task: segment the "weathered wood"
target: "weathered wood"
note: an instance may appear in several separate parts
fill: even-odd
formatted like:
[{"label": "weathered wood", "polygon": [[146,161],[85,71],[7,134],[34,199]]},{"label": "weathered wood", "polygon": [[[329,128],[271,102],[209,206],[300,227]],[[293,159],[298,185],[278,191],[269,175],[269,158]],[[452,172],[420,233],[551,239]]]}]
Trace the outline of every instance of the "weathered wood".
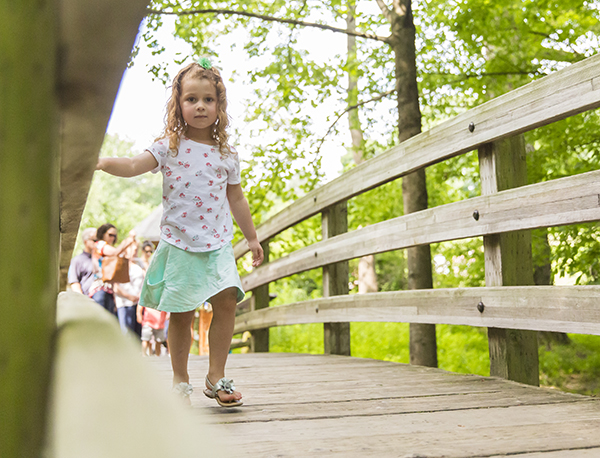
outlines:
[{"label": "weathered wood", "polygon": [[46,417],[47,394],[50,381],[51,360],[57,280],[59,232],[58,204],[59,200],[58,181],[59,155],[58,134],[58,100],[56,95],[57,67],[57,27],[56,9],[53,2],[1,2],[0,8],[0,237],[2,244],[0,259],[0,291],[2,316],[0,330],[0,457],[40,457]]},{"label": "weathered wood", "polygon": [[61,152],[60,168],[61,194],[60,211],[61,227],[60,289],[64,290],[66,286],[66,276],[96,163],[121,79],[127,65],[140,23],[144,17],[148,0],[94,0],[82,2],[77,0],[59,0],[60,8],[54,8],[54,14],[60,14],[60,68],[58,84],[61,106],[60,134]]},{"label": "weathered wood", "polygon": [[[67,458],[119,458],[141,456],[152,458],[166,457],[221,456],[230,454],[225,443],[218,441],[213,428],[206,424],[205,415],[192,415],[188,408],[170,392],[170,383],[165,385],[158,382],[155,374],[140,356],[139,341],[123,335],[115,318],[90,299],[80,294],[69,292],[60,294],[58,301],[56,352],[49,423],[51,427],[49,431],[45,456]],[[148,432],[150,419],[160,419],[160,434]],[[170,364],[170,358],[164,359]]]},{"label": "weathered wood", "polygon": [[[390,457],[445,456],[459,458],[479,456],[500,456],[547,452],[553,453],[552,458],[570,458],[579,456],[578,450],[600,450],[600,438],[597,433],[600,422],[600,402],[593,398],[524,385],[502,379],[450,373],[438,369],[349,357],[283,354],[229,355],[228,376],[234,378],[246,401],[243,408],[226,412],[200,393],[192,395],[192,405],[199,412],[206,412],[221,434],[235,438],[235,456],[326,457]],[[201,384],[208,365],[207,358],[192,356],[190,360],[190,382]],[[153,363],[161,372],[166,386],[170,380],[169,361],[154,359]]]},{"label": "weathered wood", "polygon": [[[409,322],[466,325],[470,326],[550,331],[600,335],[600,286],[526,286],[522,287],[497,287],[442,289],[415,291],[403,291],[375,293],[318,299],[271,308],[267,310],[245,314],[236,318],[235,333],[267,327],[324,322]],[[477,305],[483,303],[483,312],[479,312]]]},{"label": "weathered wood", "polygon": [[[580,448],[575,448],[568,450],[561,450],[544,452],[522,453],[518,454],[519,458],[566,458],[564,457],[573,458],[597,458],[600,454],[600,447],[595,447],[591,448],[585,447]],[[488,458],[505,458],[508,456],[504,454],[502,455],[493,455]]]},{"label": "weathered wood", "polygon": [[[499,234],[484,237],[485,267],[485,275],[486,287],[534,285],[531,246],[531,236],[529,231],[519,231]],[[537,334],[532,331],[489,327],[488,332],[490,363],[490,374],[532,385],[539,385],[539,372]],[[482,195],[487,195],[508,189],[527,185],[526,151],[524,137],[521,135],[484,145],[479,150],[479,160]]]},{"label": "weathered wood", "polygon": [[[257,228],[259,240],[264,240],[340,201],[347,199],[426,166],[476,149],[479,145],[515,135],[600,106],[600,56],[596,55],[503,95],[453,118],[427,131],[405,141],[396,147],[367,161],[296,201]],[[238,243],[234,248],[236,258],[247,252],[246,244]],[[472,121],[475,127],[472,133],[467,128]]]},{"label": "weathered wood", "polygon": [[[252,294],[250,306],[252,311],[268,308],[270,302],[269,287],[269,283],[266,283],[252,290]],[[269,352],[269,329],[257,329],[253,331],[250,344],[250,348],[252,352]],[[270,255],[269,240],[261,242],[264,254],[264,265],[268,264]]]},{"label": "weathered wood", "polygon": [[[600,170],[578,175],[521,187],[445,205],[371,225],[303,248],[258,269],[242,279],[245,289],[251,289],[261,284],[328,264],[354,258],[413,246],[511,231],[555,226],[600,220]],[[478,215],[478,221],[473,216],[476,210]]]},{"label": "weathered wood", "polygon": [[[324,354],[351,355],[350,338],[350,324],[342,322],[328,323],[324,322]],[[347,262],[338,262],[323,266],[323,296],[326,297],[344,295],[348,294],[349,269]],[[343,201],[323,211],[322,216],[322,239],[326,240],[337,235],[347,232],[348,228],[347,211],[347,202]]]},{"label": "weathered wood", "polygon": [[[336,402],[328,405],[328,409],[316,410],[312,404],[298,402],[287,404],[270,404],[266,396],[257,397],[261,390],[267,390],[267,386],[257,386],[252,389],[258,393],[252,398],[258,405],[247,406],[246,416],[252,415],[252,421],[283,421],[308,419],[344,418],[363,415],[366,411],[374,411],[381,415],[397,415],[411,413],[437,412],[451,410],[463,410],[473,408],[507,407],[514,406],[546,404],[555,404],[575,401],[571,398],[566,398],[561,394],[554,395],[545,391],[533,392],[521,387],[499,387],[481,392],[453,392],[451,387],[457,387],[456,383],[448,386],[447,394],[442,391],[447,388],[435,383],[431,387],[437,395],[429,396],[425,393],[417,395],[418,385],[404,386],[386,386],[387,390],[401,391],[409,389],[412,397],[391,397],[369,398],[356,402],[357,398],[350,400],[340,400],[336,398]],[[227,413],[215,413],[216,419],[230,424],[243,422],[246,418],[236,421]],[[294,391],[298,394],[305,390],[307,395],[311,394],[299,384],[295,384]],[[353,390],[350,394],[359,394],[361,390]],[[329,399],[325,396],[320,396],[325,403]],[[363,376],[362,381],[368,377]]]}]

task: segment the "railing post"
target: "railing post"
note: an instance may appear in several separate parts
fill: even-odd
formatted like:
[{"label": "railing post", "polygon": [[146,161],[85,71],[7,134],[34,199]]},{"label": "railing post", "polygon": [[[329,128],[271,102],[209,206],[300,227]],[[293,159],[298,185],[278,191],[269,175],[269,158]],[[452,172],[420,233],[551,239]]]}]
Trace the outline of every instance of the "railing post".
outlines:
[{"label": "railing post", "polygon": [[[351,355],[350,340],[350,323],[324,323],[324,354],[346,355]],[[348,285],[349,277],[348,262],[345,261],[327,265],[323,267],[323,297],[335,296],[337,295],[348,294]],[[336,235],[347,232],[348,228],[347,209],[347,200],[324,209],[322,213],[322,239],[325,240]]]},{"label": "railing post", "polygon": [[[252,291],[252,296],[250,308],[252,310],[257,310],[269,307],[270,298],[269,291],[269,283],[258,287]],[[252,331],[251,348],[251,352],[269,352],[269,328]],[[266,240],[261,243],[264,253],[264,259],[263,266],[269,262],[269,240]]]},{"label": "railing post", "polygon": [[[485,265],[485,276],[486,286],[516,286],[533,285],[533,274],[530,231],[526,230],[493,235],[484,237]],[[539,385],[539,375],[537,333],[534,331],[488,328],[490,363],[490,375],[504,378],[532,385]],[[515,137],[486,144],[479,149],[479,159],[481,183],[481,195],[487,195],[527,184],[526,154],[523,134]],[[481,219],[485,221],[485,215],[480,215]]]},{"label": "railing post", "polygon": [[55,329],[56,299],[58,291],[59,225],[59,108],[57,94],[58,71],[57,67],[58,25],[57,2],[1,2],[0,7],[0,26],[4,34],[0,42],[0,158],[0,238],[2,242],[0,261],[0,284],[2,317],[0,331],[0,457],[40,457],[47,425],[48,392],[50,387]]}]

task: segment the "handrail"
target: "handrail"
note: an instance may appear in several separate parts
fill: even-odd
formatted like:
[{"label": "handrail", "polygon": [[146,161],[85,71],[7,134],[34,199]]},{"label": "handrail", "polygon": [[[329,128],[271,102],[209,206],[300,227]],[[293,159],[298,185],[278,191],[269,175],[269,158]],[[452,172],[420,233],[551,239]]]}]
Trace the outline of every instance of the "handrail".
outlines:
[{"label": "handrail", "polygon": [[[267,283],[294,274],[333,263],[373,254],[415,246],[517,230],[530,229],[600,220],[600,170],[516,188],[490,195],[477,197],[432,208],[392,219],[339,235],[298,250],[258,268],[242,278],[242,284],[247,291]],[[474,210],[478,212],[478,221],[473,218]]]},{"label": "handrail", "polygon": [[[514,287],[534,284],[530,229],[600,220],[600,170],[550,181],[527,185],[524,132],[600,106],[600,54],[541,79],[460,115],[364,163],[295,202],[259,227],[258,234],[266,254],[273,235],[321,211],[322,240],[264,265],[242,278],[244,288],[252,291],[251,312],[237,315],[235,332],[252,331],[253,351],[269,351],[268,327],[306,323],[323,323],[324,353],[351,355],[350,321],[377,321],[434,324],[442,323],[487,326],[491,374],[528,384],[539,384],[536,330],[600,334],[600,314],[597,310],[600,288]],[[479,236],[483,237],[486,289],[417,290],[354,295],[348,296],[348,260],[372,254]],[[407,174],[473,149],[478,149],[481,196],[411,213],[347,232],[347,199]],[[269,308],[268,295],[269,282],[318,267],[323,267],[323,299]],[[434,364],[430,353],[417,363]],[[424,348],[411,342],[411,356]],[[235,256],[243,255],[246,249],[238,243]]]},{"label": "handrail", "polygon": [[[225,443],[216,441],[212,425],[208,425],[203,412],[192,413],[189,407],[173,397],[168,388],[169,383],[162,384],[150,364],[141,358],[139,344],[132,337],[123,335],[116,319],[88,297],[74,292],[59,293],[57,304],[57,328],[54,352],[52,394],[46,443],[47,449],[44,455],[63,458],[92,456],[122,458],[136,456],[162,456],[179,457],[228,455],[231,451]],[[161,434],[148,434],[148,418],[161,418]]]},{"label": "handrail", "polygon": [[[482,144],[513,136],[585,111],[600,107],[600,55],[596,55],[521,87],[474,108],[430,129],[367,161],[294,202],[257,228],[258,240],[264,241],[332,205],[427,166],[473,150]],[[245,241],[235,244],[234,252],[237,259],[249,251]],[[473,132],[468,128],[472,122]]]},{"label": "handrail", "polygon": [[399,322],[464,325],[485,327],[578,333],[600,335],[600,286],[520,286],[516,287],[483,287],[401,291],[335,296],[253,311],[239,316],[236,322],[234,333],[239,333],[269,327],[299,324],[331,322]]}]

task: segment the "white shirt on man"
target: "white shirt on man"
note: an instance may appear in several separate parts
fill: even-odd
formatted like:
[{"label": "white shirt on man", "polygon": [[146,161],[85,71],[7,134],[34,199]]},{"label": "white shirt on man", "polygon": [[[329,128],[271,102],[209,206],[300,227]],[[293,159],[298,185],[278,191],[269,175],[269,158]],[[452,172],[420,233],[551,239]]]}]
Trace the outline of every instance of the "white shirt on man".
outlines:
[{"label": "white shirt on man", "polygon": [[[126,283],[118,283],[120,289],[129,294],[138,297],[140,295],[145,274],[144,270],[139,265],[134,262],[129,262],[129,270],[130,282]],[[136,305],[134,302],[115,293],[115,303],[117,308],[128,307]]]}]

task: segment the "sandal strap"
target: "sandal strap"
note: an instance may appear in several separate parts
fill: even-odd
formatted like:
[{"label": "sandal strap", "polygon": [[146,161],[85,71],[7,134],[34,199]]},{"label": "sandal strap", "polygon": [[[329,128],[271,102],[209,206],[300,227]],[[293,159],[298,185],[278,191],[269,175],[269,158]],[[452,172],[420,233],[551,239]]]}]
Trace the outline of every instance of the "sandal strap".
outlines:
[{"label": "sandal strap", "polygon": [[189,397],[193,392],[193,388],[191,384],[183,382],[181,382],[172,388],[172,391],[177,394],[183,397]]},{"label": "sandal strap", "polygon": [[234,383],[232,379],[228,379],[224,377],[222,378],[213,386],[207,376],[206,381],[209,388],[216,397],[217,391],[223,391],[229,394],[233,394],[235,389]]}]

